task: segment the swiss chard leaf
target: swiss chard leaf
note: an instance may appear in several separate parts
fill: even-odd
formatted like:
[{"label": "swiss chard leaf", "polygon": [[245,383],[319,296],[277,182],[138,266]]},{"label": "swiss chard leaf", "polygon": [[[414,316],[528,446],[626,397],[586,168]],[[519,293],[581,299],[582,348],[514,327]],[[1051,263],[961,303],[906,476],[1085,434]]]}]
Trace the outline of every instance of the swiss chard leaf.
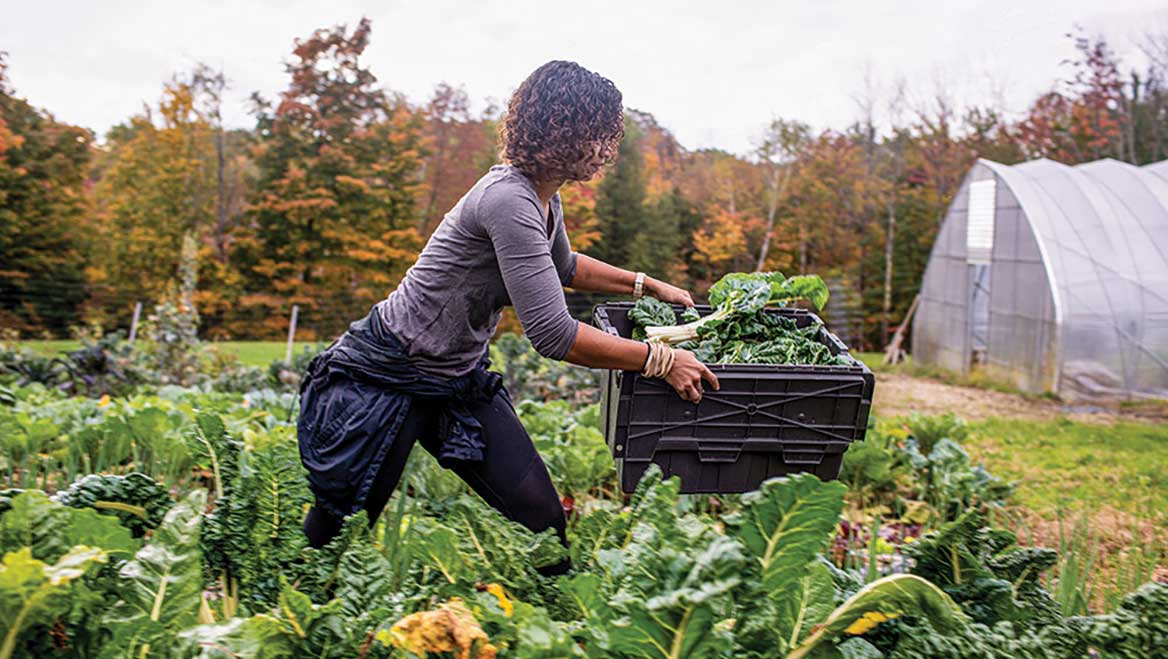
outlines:
[{"label": "swiss chard leaf", "polygon": [[742,496],[742,510],[726,519],[728,530],[743,543],[749,554],[757,563],[764,588],[778,599],[785,599],[794,589],[807,564],[822,552],[835,529],[843,508],[843,496],[847,488],[837,481],[825,482],[812,474],[805,473],[789,477],[768,480],[757,490]]},{"label": "swiss chard leaf", "polygon": [[956,603],[943,591],[931,583],[913,575],[900,574],[882,578],[867,585],[837,608],[804,640],[788,655],[788,659],[802,659],[825,643],[845,635],[858,636],[870,631],[881,623],[908,614],[927,619],[934,629],[943,633],[961,628],[968,622]]},{"label": "swiss chard leaf", "polygon": [[642,327],[675,325],[677,319],[673,309],[670,305],[654,298],[645,296],[638,299],[628,314],[629,319]]},{"label": "swiss chard leaf", "polygon": [[15,551],[22,547],[29,547],[34,558],[51,563],[70,551],[76,544],[100,548],[116,557],[128,558],[140,543],[131,538],[130,531],[117,522],[117,518],[99,514],[96,510],[69,508],[51,499],[39,491],[27,491],[12,498],[10,510],[0,515],[0,551]]},{"label": "swiss chard leaf", "polygon": [[769,304],[778,305],[785,305],[798,300],[809,300],[817,310],[823,309],[829,298],[829,291],[825,283],[819,275],[797,275],[781,281],[772,281]]},{"label": "swiss chard leaf", "polygon": [[104,474],[91,474],[78,479],[66,489],[56,494],[54,499],[67,506],[76,508],[89,507],[105,514],[113,514],[138,537],[159,525],[169,509],[174,503],[164,486],[149,476],[138,472],[124,475]]},{"label": "swiss chard leaf", "polygon": [[0,570],[0,638],[0,659],[10,659],[14,654],[20,633],[34,625],[51,623],[53,619],[67,612],[71,605],[73,582],[85,575],[92,565],[106,562],[107,556],[102,549],[80,545],[70,550],[53,563],[47,564],[33,557],[31,549],[27,547],[4,555]]},{"label": "swiss chard leaf", "polygon": [[760,272],[756,273],[730,273],[724,276],[709,289],[708,294],[711,306],[718,307],[735,296],[746,307],[752,307],[756,302],[756,298],[762,296],[762,300],[757,302],[759,307],[766,304],[772,287],[784,281],[783,274],[776,272]]},{"label": "swiss chard leaf", "polygon": [[199,549],[199,531],[206,502],[206,491],[196,490],[169,511],[149,543],[137,552],[133,559],[124,564],[119,572],[119,601],[107,614],[105,624],[113,633],[113,637],[103,650],[103,656],[127,656],[137,653],[148,657],[151,645],[169,644],[177,631],[197,624],[203,584],[202,577],[202,559]]},{"label": "swiss chard leaf", "polygon": [[812,474],[800,474],[792,477],[767,480],[760,489],[742,496],[742,510],[726,517],[727,531],[741,542],[752,560],[753,578],[749,580],[746,601],[751,602],[751,614],[735,631],[738,644],[751,652],[763,652],[752,656],[768,656],[769,648],[789,649],[809,625],[821,622],[834,593],[830,574],[818,559],[837,526],[843,507],[844,486],[837,482],[824,482]]}]

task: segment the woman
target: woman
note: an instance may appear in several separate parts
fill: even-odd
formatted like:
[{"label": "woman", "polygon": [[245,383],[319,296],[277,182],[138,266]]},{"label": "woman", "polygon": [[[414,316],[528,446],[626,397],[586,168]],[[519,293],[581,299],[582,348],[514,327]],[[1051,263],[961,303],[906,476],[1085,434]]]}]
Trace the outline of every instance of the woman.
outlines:
[{"label": "woman", "polygon": [[412,446],[418,441],[446,467],[453,470],[493,507],[536,532],[552,527],[565,540],[565,520],[560,501],[543,462],[516,415],[499,376],[486,370],[487,347],[505,305],[512,305],[528,338],[540,355],[593,368],[644,370],[663,377],[685,400],[700,401],[703,377],[716,389],[716,377],[687,350],[650,349],[645,343],[614,337],[571,318],[562,288],[619,294],[649,294],[667,302],[692,305],[692,296],[678,287],[571,252],[557,189],[566,182],[588,180],[613,158],[623,134],[622,96],[610,81],[571,62],[552,61],[535,70],[512,95],[500,132],[504,164],[492,167],[445,217],[397,289],[312,362],[302,385],[298,442],[316,500],[304,523],[310,544],[319,548],[339,532],[343,517],[365,509],[371,522],[377,518],[397,484]]}]

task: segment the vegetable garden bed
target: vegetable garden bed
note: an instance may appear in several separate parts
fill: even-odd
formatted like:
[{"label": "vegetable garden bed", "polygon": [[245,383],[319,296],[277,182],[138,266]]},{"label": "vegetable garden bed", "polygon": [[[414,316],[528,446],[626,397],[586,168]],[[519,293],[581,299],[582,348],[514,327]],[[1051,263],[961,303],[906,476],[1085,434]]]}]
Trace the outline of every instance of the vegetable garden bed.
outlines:
[{"label": "vegetable garden bed", "polygon": [[[619,494],[594,405],[531,401],[517,405],[569,509],[571,548],[564,550],[550,531],[538,535],[505,521],[424,453],[412,457],[400,488],[373,529],[357,515],[334,542],[320,550],[307,549],[300,526],[309,498],[294,439],[295,397],[290,390],[215,391],[207,387],[141,386],[129,395],[97,398],[68,397],[59,391],[0,382],[0,473],[11,487],[0,495],[0,657],[422,657],[607,658],[898,657],[1083,657],[1092,648],[1108,658],[1156,656],[1168,627],[1168,585],[1149,584],[1126,596],[1112,612],[1070,617],[1050,576],[1055,552],[1015,545],[1011,534],[990,526],[1008,488],[969,462],[944,421],[921,422],[913,436],[870,431],[863,458],[850,464],[841,482],[824,482],[809,473],[766,481],[758,491],[739,496],[684,495],[677,480],[662,480],[652,467],[631,497]],[[566,553],[573,560],[570,574],[550,579],[535,568],[559,562]],[[557,372],[531,369],[541,377],[562,379]]]}]

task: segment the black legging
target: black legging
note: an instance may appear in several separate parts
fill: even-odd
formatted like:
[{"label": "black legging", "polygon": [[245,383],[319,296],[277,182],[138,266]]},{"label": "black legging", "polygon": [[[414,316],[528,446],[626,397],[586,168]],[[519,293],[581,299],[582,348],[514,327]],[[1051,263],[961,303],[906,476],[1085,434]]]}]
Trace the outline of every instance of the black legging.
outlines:
[{"label": "black legging", "polygon": [[[460,462],[452,469],[484,500],[507,517],[536,532],[554,527],[562,542],[566,544],[566,522],[561,502],[542,459],[507,398],[500,392],[489,402],[470,403],[466,407],[482,426],[482,437],[485,445],[483,462]],[[382,464],[364,505],[371,524],[375,522],[399,482],[412,447],[419,441],[428,452],[436,456],[439,448],[436,424],[439,414],[438,404],[414,397],[409,411]],[[305,520],[304,529],[311,546],[321,548],[340,531],[343,521],[319,507],[312,507]],[[568,566],[564,563],[540,571],[546,574],[561,574]]]}]

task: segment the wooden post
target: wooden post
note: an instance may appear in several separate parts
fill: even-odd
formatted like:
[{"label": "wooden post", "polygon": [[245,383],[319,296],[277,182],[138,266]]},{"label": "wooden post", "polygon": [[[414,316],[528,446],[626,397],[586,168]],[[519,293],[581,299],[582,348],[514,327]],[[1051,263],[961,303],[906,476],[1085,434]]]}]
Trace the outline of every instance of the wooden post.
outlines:
[{"label": "wooden post", "polygon": [[287,340],[285,358],[284,363],[291,364],[292,360],[294,341],[298,317],[298,305],[294,304],[292,310]]},{"label": "wooden post", "polygon": [[132,317],[131,325],[128,340],[131,343],[135,341],[142,305],[142,304],[139,300],[135,305]]},{"label": "wooden post", "polygon": [[885,348],[884,352],[885,354],[882,363],[886,365],[898,364],[904,358],[904,352],[901,348],[905,335],[907,329],[920,302],[920,294],[918,293],[915,297],[904,319],[896,331],[890,343]]}]

